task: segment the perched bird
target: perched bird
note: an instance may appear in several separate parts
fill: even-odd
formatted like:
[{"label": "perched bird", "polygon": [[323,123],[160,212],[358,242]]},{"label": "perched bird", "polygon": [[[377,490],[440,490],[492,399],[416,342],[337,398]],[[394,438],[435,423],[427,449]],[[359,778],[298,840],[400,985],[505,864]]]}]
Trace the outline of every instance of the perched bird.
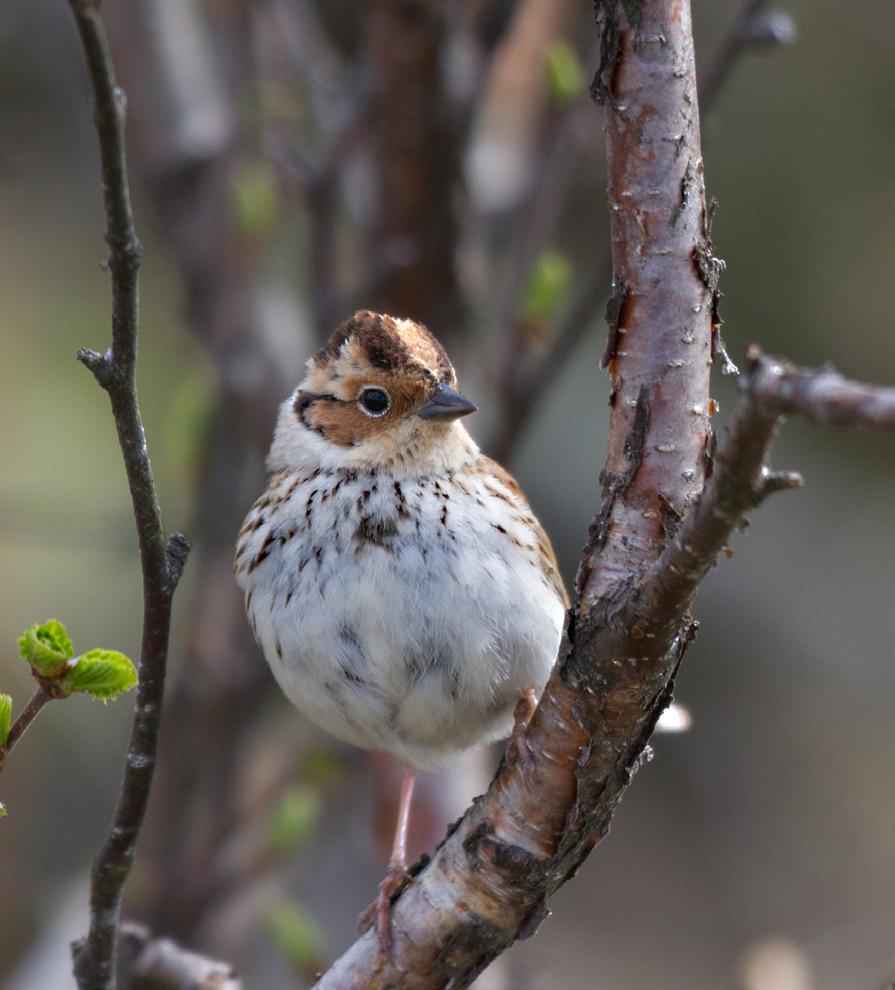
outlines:
[{"label": "perched bird", "polygon": [[266,490],[251,509],[239,534],[235,567],[254,633],[283,692],[306,717],[332,735],[362,748],[388,751],[406,767],[392,858],[378,898],[379,936],[388,941],[389,903],[405,881],[406,833],[415,769],[438,767],[466,748],[508,736],[544,687],[557,652],[567,600],[549,541],[513,477],[497,463],[482,454],[460,420],[477,408],[458,391],[455,370],[439,342],[421,324],[361,310],[342,324],[307,365],[305,378],[281,407],[267,464],[271,475]]}]

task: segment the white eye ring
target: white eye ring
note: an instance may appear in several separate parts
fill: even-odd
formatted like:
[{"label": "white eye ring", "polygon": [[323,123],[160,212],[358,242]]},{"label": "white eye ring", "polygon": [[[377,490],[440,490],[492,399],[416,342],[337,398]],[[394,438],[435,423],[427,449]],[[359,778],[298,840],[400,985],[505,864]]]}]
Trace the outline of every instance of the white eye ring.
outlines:
[{"label": "white eye ring", "polygon": [[386,390],[378,386],[365,386],[362,391],[357,401],[362,411],[367,415],[373,418],[380,418],[388,412],[391,404],[390,398]]}]

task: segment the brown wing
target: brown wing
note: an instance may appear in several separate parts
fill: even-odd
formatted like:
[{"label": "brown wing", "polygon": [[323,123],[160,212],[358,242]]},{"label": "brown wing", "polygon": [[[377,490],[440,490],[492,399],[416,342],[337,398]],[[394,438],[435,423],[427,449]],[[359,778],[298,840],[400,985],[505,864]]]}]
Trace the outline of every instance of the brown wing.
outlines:
[{"label": "brown wing", "polygon": [[[531,526],[536,537],[541,567],[546,578],[557,594],[566,609],[570,607],[571,602],[559,571],[555,553],[549,538],[540,523],[535,517],[520,485],[508,471],[492,459],[482,456],[481,461],[483,474],[491,474],[511,493],[515,506],[525,514],[527,524]],[[495,490],[496,497],[502,497]]]}]

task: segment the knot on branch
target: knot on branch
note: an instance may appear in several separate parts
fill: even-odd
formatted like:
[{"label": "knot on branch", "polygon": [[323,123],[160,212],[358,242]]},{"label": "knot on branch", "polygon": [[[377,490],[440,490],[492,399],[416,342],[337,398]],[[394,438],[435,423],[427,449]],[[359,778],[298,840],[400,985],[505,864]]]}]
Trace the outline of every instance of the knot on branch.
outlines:
[{"label": "knot on branch", "polygon": [[759,478],[753,490],[754,498],[754,503],[756,507],[768,497],[777,492],[799,488],[804,486],[804,480],[800,472],[782,471],[774,471],[764,465],[760,470]]},{"label": "knot on branch", "polygon": [[99,385],[107,391],[115,384],[117,376],[111,350],[107,350],[104,354],[90,349],[82,348],[77,351],[76,357],[94,376]]},{"label": "knot on branch", "polygon": [[165,563],[168,591],[173,593],[180,579],[192,545],[189,540],[183,533],[175,532],[169,536],[165,549]]},{"label": "knot on branch", "polygon": [[481,822],[463,841],[463,846],[470,868],[473,872],[479,872],[487,863],[501,873],[503,881],[508,885],[524,890],[544,889],[546,878],[546,864],[525,848],[511,843],[504,842],[495,837],[496,831],[494,825],[489,822]]}]

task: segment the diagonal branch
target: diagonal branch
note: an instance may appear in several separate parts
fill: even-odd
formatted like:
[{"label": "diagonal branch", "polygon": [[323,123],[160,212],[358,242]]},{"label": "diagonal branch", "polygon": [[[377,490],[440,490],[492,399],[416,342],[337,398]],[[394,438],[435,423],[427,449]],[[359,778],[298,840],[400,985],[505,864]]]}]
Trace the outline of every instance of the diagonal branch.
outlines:
[{"label": "diagonal branch", "polygon": [[179,580],[189,548],[186,538],[176,532],[166,541],[137,398],[136,369],[138,343],[138,272],[141,250],[134,226],[128,186],[124,142],[125,95],[117,87],[97,3],[90,0],[70,0],[85,57],[93,94],[95,123],[100,145],[109,263],[112,279],[112,347],[105,355],[83,350],[78,356],[109,395],[131,495],[143,577],[144,607],[138,691],[124,776],[113,820],[93,865],[90,928],[87,938],[73,945],[75,975],[82,990],[105,990],[114,986],[114,968],[122,889],[129,874],[152,783],[163,696],[173,592]]},{"label": "diagonal branch", "polygon": [[0,747],[0,770],[2,770],[8,756],[45,705],[59,695],[54,693],[45,685],[41,683],[11,726],[5,745]]}]

